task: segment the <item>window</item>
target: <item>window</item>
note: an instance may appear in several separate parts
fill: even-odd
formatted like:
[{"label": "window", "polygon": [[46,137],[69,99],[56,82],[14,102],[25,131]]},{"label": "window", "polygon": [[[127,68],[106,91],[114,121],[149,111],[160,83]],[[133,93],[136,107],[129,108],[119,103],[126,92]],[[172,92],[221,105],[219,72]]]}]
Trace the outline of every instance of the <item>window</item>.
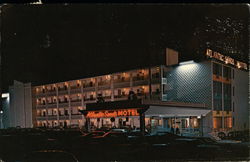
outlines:
[{"label": "window", "polygon": [[227,111],[231,111],[231,84],[223,84],[223,90],[224,104],[224,110]]},{"label": "window", "polygon": [[223,77],[227,79],[227,80],[230,79],[231,79],[231,69],[229,67],[223,66]]},{"label": "window", "polygon": [[213,74],[218,76],[222,76],[222,66],[220,64],[214,63],[213,64]]},{"label": "window", "polygon": [[213,84],[213,104],[214,110],[222,110],[222,83],[220,82],[214,81]]},{"label": "window", "polygon": [[224,128],[232,128],[232,117],[225,117],[224,120]]},{"label": "window", "polygon": [[214,118],[213,119],[213,128],[216,129],[222,128],[222,118],[220,117],[216,117]]},{"label": "window", "polygon": [[234,93],[235,89],[233,85],[233,87],[233,95],[234,97]]}]

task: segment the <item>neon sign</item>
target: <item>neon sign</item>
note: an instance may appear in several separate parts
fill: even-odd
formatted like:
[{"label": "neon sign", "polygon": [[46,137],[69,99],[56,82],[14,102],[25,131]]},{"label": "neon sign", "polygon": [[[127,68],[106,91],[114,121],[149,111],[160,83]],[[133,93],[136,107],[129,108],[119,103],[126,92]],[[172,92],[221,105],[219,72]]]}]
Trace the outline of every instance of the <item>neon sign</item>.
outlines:
[{"label": "neon sign", "polygon": [[86,117],[89,118],[103,118],[118,117],[134,116],[139,116],[139,112],[138,114],[137,109],[128,109],[124,110],[111,110],[95,111],[90,111],[88,112]]},{"label": "neon sign", "polygon": [[226,64],[230,64],[234,66],[235,66],[240,69],[244,69],[247,70],[248,68],[247,69],[247,64],[240,61],[238,61],[228,56],[225,56],[221,54],[218,52],[212,51],[211,49],[207,49],[206,54],[208,57],[213,58],[214,58],[223,62]]}]

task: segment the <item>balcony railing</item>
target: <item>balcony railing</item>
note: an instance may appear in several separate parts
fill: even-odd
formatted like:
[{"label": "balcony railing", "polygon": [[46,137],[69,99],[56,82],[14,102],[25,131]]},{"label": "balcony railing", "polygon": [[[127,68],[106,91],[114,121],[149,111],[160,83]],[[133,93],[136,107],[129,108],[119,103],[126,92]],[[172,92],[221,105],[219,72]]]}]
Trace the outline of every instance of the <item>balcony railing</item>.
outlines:
[{"label": "balcony railing", "polygon": [[146,85],[150,84],[149,83],[149,81],[147,80],[137,80],[133,82],[133,86]]},{"label": "balcony railing", "polygon": [[82,115],[80,114],[71,114],[71,119],[82,119]]},{"label": "balcony railing", "polygon": [[90,86],[92,87],[83,87],[83,91],[95,91],[95,86]]},{"label": "balcony railing", "polygon": [[56,108],[57,106],[57,104],[55,103],[50,103],[46,106],[49,108]]},{"label": "balcony railing", "polygon": [[160,78],[152,78],[151,80],[151,84],[161,83],[160,82]]},{"label": "balcony railing", "polygon": [[40,93],[36,93],[36,97],[42,97],[46,96],[46,94],[42,92],[38,92]]},{"label": "balcony railing", "polygon": [[48,115],[48,120],[57,120],[57,115]]},{"label": "balcony railing", "polygon": [[91,82],[89,83],[83,84],[83,88],[95,87],[95,83]]},{"label": "balcony railing", "polygon": [[126,82],[130,82],[130,78],[123,78],[119,79],[116,79],[115,78],[114,83],[121,83]]},{"label": "balcony railing", "polygon": [[106,82],[102,83],[98,83],[98,89],[101,90],[106,89],[110,89],[111,86],[110,82]]},{"label": "balcony railing", "polygon": [[81,100],[72,100],[71,102],[71,106],[81,106],[82,103]]},{"label": "balcony railing", "polygon": [[84,101],[92,101],[96,100],[96,98],[84,98]]},{"label": "balcony railing", "polygon": [[37,116],[36,119],[39,120],[47,120],[47,116]]},{"label": "balcony railing", "polygon": [[114,83],[114,88],[121,88],[130,87],[130,82],[118,82]]},{"label": "balcony railing", "polygon": [[60,117],[59,115],[59,120],[68,120],[69,118],[68,114],[67,116],[65,115],[61,115]]},{"label": "balcony railing", "polygon": [[77,93],[81,93],[81,91],[80,86],[79,88],[73,89],[70,90],[71,95],[72,94]]},{"label": "balcony railing", "polygon": [[145,76],[139,76],[133,77],[133,81],[147,80],[148,80],[148,75],[143,75]]},{"label": "balcony railing", "polygon": [[55,90],[51,90],[46,92],[47,96],[55,96],[56,95],[56,91]]},{"label": "balcony railing", "polygon": [[68,90],[62,89],[63,90],[59,90],[58,93],[60,95],[67,94],[68,92]]},{"label": "balcony railing", "polygon": [[69,103],[67,102],[60,102],[59,105],[59,107],[68,107],[69,105]]},{"label": "balcony railing", "polygon": [[127,100],[128,99],[128,95],[115,95],[114,98],[115,101],[123,100]]},{"label": "balcony railing", "polygon": [[46,108],[46,107],[45,103],[44,105],[39,104],[35,106],[37,107],[35,108],[39,109]]}]

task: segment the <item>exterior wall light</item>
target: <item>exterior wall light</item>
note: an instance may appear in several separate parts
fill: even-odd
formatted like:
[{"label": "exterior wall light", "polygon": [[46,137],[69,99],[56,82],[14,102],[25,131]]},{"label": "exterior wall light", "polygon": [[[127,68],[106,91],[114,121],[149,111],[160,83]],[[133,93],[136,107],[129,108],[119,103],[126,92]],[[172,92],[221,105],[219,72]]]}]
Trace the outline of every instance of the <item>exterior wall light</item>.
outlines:
[{"label": "exterior wall light", "polygon": [[187,61],[179,63],[179,65],[185,65],[194,63],[194,61],[192,60],[188,61]]}]

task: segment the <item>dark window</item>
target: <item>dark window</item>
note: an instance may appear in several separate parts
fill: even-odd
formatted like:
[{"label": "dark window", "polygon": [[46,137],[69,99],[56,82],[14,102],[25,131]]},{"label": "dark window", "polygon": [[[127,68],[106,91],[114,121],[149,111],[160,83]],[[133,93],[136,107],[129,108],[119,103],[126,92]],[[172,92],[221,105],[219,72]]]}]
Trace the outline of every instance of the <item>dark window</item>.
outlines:
[{"label": "dark window", "polygon": [[67,117],[68,113],[68,110],[65,110],[65,114]]},{"label": "dark window", "polygon": [[228,67],[224,66],[223,69],[223,77],[227,79],[231,79],[231,69]]},{"label": "dark window", "polygon": [[234,101],[233,103],[233,113],[234,111]]},{"label": "dark window", "polygon": [[220,82],[214,81],[213,84],[213,102],[214,110],[222,110],[222,83]]},{"label": "dark window", "polygon": [[218,76],[222,76],[222,66],[220,64],[214,63],[213,64],[213,74]]},{"label": "dark window", "polygon": [[233,95],[234,97],[234,93],[235,89],[233,85],[233,87]]},{"label": "dark window", "polygon": [[223,84],[223,90],[224,104],[224,110],[226,111],[230,111],[231,109],[231,84]]}]

